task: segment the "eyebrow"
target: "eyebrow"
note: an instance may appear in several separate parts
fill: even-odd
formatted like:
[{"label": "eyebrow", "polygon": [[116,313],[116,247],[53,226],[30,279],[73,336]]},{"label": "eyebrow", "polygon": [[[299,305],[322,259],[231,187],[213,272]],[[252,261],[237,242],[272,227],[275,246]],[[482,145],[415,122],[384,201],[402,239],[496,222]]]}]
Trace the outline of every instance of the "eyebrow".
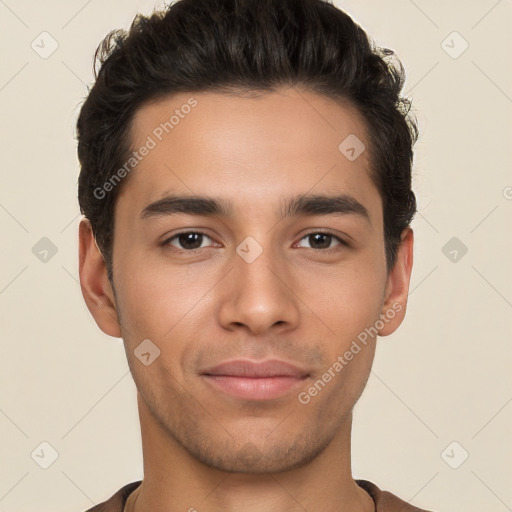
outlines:
[{"label": "eyebrow", "polygon": [[[300,195],[287,199],[277,213],[281,217],[306,216],[315,216],[332,214],[349,215],[357,215],[364,219],[371,225],[370,215],[366,207],[351,195],[344,194],[336,195]],[[233,210],[231,203],[221,199],[203,196],[189,196],[169,195],[146,206],[140,214],[140,219],[171,215],[177,213],[183,213],[191,215],[228,217],[232,216]]]}]

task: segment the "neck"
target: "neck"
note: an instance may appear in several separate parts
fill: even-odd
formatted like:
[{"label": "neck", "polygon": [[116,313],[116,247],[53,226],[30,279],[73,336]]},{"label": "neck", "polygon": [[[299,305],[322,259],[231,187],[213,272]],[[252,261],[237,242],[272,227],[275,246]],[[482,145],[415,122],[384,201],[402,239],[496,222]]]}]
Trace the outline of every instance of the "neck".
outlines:
[{"label": "neck", "polygon": [[348,416],[335,437],[314,460],[298,468],[279,473],[259,474],[226,472],[207,466],[193,457],[158,424],[139,395],[139,401],[144,467],[144,478],[137,492],[132,512],[148,512],[154,510],[164,510],[168,512],[234,512],[242,510],[246,512],[302,512],[306,510],[326,511],[374,512],[374,504],[369,495],[356,484],[351,475],[350,444],[352,416]]}]

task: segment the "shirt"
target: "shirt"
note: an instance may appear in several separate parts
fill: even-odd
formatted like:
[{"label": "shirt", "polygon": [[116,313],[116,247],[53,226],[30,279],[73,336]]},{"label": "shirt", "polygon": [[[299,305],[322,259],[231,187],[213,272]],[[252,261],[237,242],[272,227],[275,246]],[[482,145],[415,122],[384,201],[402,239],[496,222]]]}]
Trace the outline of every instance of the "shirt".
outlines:
[{"label": "shirt", "polygon": [[[380,490],[376,485],[369,481],[365,480],[356,480],[357,484],[368,493],[375,503],[375,512],[429,512],[416,507],[402,500],[390,492]],[[95,506],[85,512],[123,512],[126,501],[129,495],[140,485],[141,481],[135,481],[124,486],[120,489],[106,501]]]}]

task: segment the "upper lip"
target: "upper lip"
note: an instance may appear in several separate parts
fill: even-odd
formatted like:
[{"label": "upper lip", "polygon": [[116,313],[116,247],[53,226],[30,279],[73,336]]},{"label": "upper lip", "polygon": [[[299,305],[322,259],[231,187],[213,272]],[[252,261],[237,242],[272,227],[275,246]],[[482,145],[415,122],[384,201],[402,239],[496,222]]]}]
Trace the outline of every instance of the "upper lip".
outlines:
[{"label": "upper lip", "polygon": [[307,376],[307,372],[289,363],[278,360],[268,360],[260,362],[244,360],[228,361],[207,369],[201,372],[202,375],[239,377],[256,378],[286,377],[303,378]]}]

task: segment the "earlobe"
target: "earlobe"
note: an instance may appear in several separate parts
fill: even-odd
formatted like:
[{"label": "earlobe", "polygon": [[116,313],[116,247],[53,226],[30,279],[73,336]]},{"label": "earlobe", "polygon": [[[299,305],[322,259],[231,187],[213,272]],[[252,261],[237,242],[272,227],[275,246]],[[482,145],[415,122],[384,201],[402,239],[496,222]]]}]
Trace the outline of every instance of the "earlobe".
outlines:
[{"label": "earlobe", "polygon": [[381,316],[383,326],[378,333],[379,336],[386,336],[391,334],[397,329],[404,319],[406,310],[411,275],[413,262],[413,248],[414,236],[412,228],[408,227],[402,232],[400,245],[394,266],[389,273]]},{"label": "earlobe", "polygon": [[81,288],[84,299],[88,308],[101,330],[112,337],[121,337],[121,332],[112,287],[108,279],[106,266],[102,255],[96,243],[92,229],[89,220],[85,218],[81,220],[79,227],[79,275]]}]

